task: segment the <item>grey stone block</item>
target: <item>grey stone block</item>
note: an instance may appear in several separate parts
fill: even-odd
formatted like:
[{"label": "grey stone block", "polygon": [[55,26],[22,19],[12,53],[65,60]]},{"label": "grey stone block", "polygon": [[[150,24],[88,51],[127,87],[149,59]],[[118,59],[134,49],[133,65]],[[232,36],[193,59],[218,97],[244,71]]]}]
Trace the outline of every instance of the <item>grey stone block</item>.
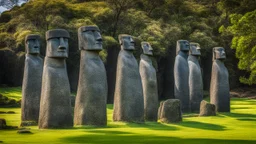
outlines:
[{"label": "grey stone block", "polygon": [[[107,80],[105,67],[102,61],[99,56],[99,52],[102,48],[102,41],[101,36],[98,30],[98,27],[92,26],[86,27],[81,27],[78,37],[79,37],[79,41],[81,53],[80,71],[77,94],[75,103],[74,120],[74,125],[87,125],[104,126],[107,124],[107,120],[106,103],[108,90],[107,85]],[[85,29],[87,31],[81,31]]]},{"label": "grey stone block", "polygon": [[180,100],[182,109],[182,112],[190,112],[190,104],[189,99],[190,101],[189,94],[189,69],[187,60],[188,56],[189,46],[190,48],[189,42],[185,40],[178,40],[177,43],[176,52],[177,50],[177,55],[175,59],[174,70],[174,82],[175,80],[174,88],[174,92],[175,98]]},{"label": "grey stone block", "polygon": [[216,110],[219,112],[230,112],[230,92],[229,94],[230,89],[229,84],[229,74],[227,69],[225,66],[223,61],[226,57],[224,48],[220,47],[216,47],[214,48],[213,49],[213,56],[212,73],[211,77],[210,94],[210,103],[214,104],[216,106]]},{"label": "grey stone block", "polygon": [[190,100],[191,112],[199,112],[200,107],[200,103],[203,99],[203,85],[201,69],[199,63],[198,59],[201,54],[200,51],[200,45],[197,43],[190,43],[190,54],[188,58],[189,72],[189,88]]},{"label": "grey stone block", "polygon": [[181,122],[182,120],[182,115],[181,111],[180,100],[176,99],[169,99],[161,103],[161,104],[159,108],[160,109],[159,112],[160,112],[159,117],[160,121],[164,123],[174,123]]},{"label": "grey stone block", "polygon": [[119,35],[119,41],[121,45],[121,51],[119,52],[117,68],[116,79],[115,93],[114,98],[113,119],[114,121],[137,122],[139,123],[144,122],[144,104],[143,95],[142,84],[139,71],[139,67],[137,62],[132,52],[133,49],[134,51],[134,42],[131,36],[127,35]]},{"label": "grey stone block", "polygon": [[151,60],[150,56],[153,55],[152,48],[149,43],[146,42],[142,42],[141,44],[143,51],[144,54],[141,54],[140,66],[140,74],[142,82],[143,89],[144,103],[144,117],[146,121],[157,121],[158,105],[158,97],[157,82],[156,71],[152,64],[152,60]]},{"label": "grey stone block", "polygon": [[[66,63],[65,59],[68,55],[68,39],[63,34],[63,37],[59,37],[51,38],[47,40],[47,50],[46,57],[44,63],[43,75],[42,86],[41,97],[40,108],[39,123],[39,128],[43,129],[44,128],[64,128],[73,126],[73,120],[71,108],[70,95],[70,86],[66,68]],[[57,33],[60,30],[50,30]]]},{"label": "grey stone block", "polygon": [[24,74],[22,86],[22,91],[21,112],[21,121],[36,121],[37,123],[39,116],[40,103],[41,91],[42,79],[43,65],[43,60],[40,56],[40,46],[39,39],[40,39],[39,35],[28,35],[25,40],[26,52],[27,52],[25,62]]},{"label": "grey stone block", "polygon": [[202,100],[200,106],[200,112],[199,116],[216,116],[216,108],[214,104],[211,104],[204,100]]}]

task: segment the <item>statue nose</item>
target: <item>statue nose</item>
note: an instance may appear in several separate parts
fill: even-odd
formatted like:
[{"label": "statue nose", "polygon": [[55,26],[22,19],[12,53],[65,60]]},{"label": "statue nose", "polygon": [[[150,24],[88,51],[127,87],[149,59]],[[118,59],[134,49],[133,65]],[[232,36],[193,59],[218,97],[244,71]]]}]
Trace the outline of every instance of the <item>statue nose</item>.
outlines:
[{"label": "statue nose", "polygon": [[34,48],[39,48],[39,43],[36,39],[35,43]]},{"label": "statue nose", "polygon": [[102,38],[100,34],[98,32],[96,35],[96,41],[101,42],[102,42]]},{"label": "statue nose", "polygon": [[65,43],[63,38],[60,38],[60,44],[58,48],[62,50],[65,50],[66,48]]},{"label": "statue nose", "polygon": [[134,41],[130,36],[130,42],[133,43],[134,43]]}]

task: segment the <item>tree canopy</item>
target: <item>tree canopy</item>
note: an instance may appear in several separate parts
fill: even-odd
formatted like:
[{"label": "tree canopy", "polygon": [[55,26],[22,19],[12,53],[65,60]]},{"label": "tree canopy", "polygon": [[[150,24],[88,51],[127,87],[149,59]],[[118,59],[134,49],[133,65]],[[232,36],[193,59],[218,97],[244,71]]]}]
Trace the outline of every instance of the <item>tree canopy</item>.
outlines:
[{"label": "tree canopy", "polygon": [[[117,44],[117,38],[118,34],[125,33],[129,34],[141,41],[147,41],[151,43],[156,57],[165,57],[171,49],[174,49],[178,39],[186,39],[192,42],[198,42],[201,46],[203,57],[210,54],[214,46],[222,46],[226,48],[228,57],[234,55],[231,47],[235,50],[236,56],[239,59],[238,68],[249,72],[240,78],[241,82],[248,84],[256,84],[256,70],[255,55],[256,51],[255,42],[256,29],[255,25],[256,5],[256,1],[246,0],[215,0],[211,1],[205,0],[160,0],[156,1],[148,0],[57,0],[31,0],[20,6],[15,6],[9,11],[3,12],[0,17],[0,48],[7,48],[17,52],[24,51],[24,41],[25,35],[32,33],[40,34],[44,44],[44,35],[47,30],[57,28],[63,28],[68,30],[71,35],[70,46],[71,44],[71,52],[75,52],[78,50],[77,45],[77,30],[80,26],[89,25],[97,25],[101,30],[103,36],[105,48],[109,49]],[[107,55],[106,50],[101,53],[102,58],[105,59]],[[228,60],[229,66],[234,64]]]}]

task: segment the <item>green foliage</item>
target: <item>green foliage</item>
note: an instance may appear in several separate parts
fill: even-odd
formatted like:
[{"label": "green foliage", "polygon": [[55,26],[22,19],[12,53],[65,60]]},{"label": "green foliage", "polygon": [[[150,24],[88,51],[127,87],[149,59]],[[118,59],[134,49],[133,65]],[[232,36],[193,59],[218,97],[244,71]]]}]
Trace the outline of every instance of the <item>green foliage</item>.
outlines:
[{"label": "green foliage", "polygon": [[240,80],[243,83],[251,85],[252,84],[256,84],[256,28],[255,24],[256,18],[256,10],[252,11],[245,14],[246,15],[236,14],[231,15],[231,24],[232,25],[227,28],[234,36],[233,38],[231,47],[236,50],[236,57],[239,59],[238,68],[250,72],[250,76],[248,78],[244,77],[241,77]]},{"label": "green foliage", "polygon": [[[200,44],[202,49],[202,57],[209,56],[213,47],[218,46],[222,46],[226,48],[228,59],[225,63],[229,66],[229,70],[235,72],[234,67],[237,63],[233,63],[234,53],[229,47],[236,49],[236,55],[240,60],[238,67],[251,73],[251,75],[246,80],[246,75],[240,81],[249,84],[255,83],[255,68],[254,59],[248,59],[255,53],[254,46],[255,32],[253,22],[252,14],[246,14],[256,9],[256,1],[248,0],[219,0],[215,1],[201,0],[110,0],[31,0],[21,6],[15,6],[9,11],[2,13],[0,17],[0,48],[8,48],[13,50],[17,53],[24,50],[24,39],[26,34],[35,33],[42,35],[43,46],[45,43],[44,35],[48,29],[62,28],[66,29],[70,32],[71,38],[68,43],[73,50],[71,53],[76,53],[77,45],[77,29],[82,26],[91,25],[97,25],[100,29],[104,38],[104,48],[108,49],[119,46],[117,40],[118,34],[126,33],[138,38],[138,42],[143,41],[147,41],[151,43],[154,49],[154,53],[156,57],[156,61],[170,54],[176,46],[177,39],[186,39]],[[107,56],[107,50],[103,50],[100,54],[104,61]],[[141,51],[139,50],[134,53],[138,60]],[[140,47],[139,42],[136,47]]]}]

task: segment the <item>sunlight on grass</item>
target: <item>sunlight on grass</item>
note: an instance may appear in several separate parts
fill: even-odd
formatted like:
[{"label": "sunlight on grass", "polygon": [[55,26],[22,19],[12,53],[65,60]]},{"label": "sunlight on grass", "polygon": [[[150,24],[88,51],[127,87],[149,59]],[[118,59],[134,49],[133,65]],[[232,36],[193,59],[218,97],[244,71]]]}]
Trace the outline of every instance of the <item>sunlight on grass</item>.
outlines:
[{"label": "sunlight on grass", "polygon": [[[196,117],[195,114],[186,114],[183,118],[183,122],[175,124],[168,124],[152,122],[146,122],[145,124],[141,124],[117,122],[113,122],[112,119],[113,105],[107,105],[108,123],[107,127],[80,126],[76,126],[71,129],[62,129],[40,130],[35,126],[30,127],[33,134],[25,134],[27,135],[17,134],[17,130],[0,130],[0,141],[11,144],[20,143],[88,143],[107,143],[111,144],[116,143],[125,143],[129,144],[138,143],[187,143],[192,144],[199,143],[197,144],[205,143],[209,144],[213,143],[224,144],[229,143],[236,144],[245,143],[252,144],[256,143],[256,100],[233,98],[235,99],[231,99],[231,113],[220,113],[216,116],[206,117]],[[15,111],[15,114],[0,114],[0,117],[6,119],[8,125],[19,126],[20,122],[20,108],[0,108],[0,111]],[[18,93],[18,88],[8,90],[10,96],[13,92],[20,96],[20,90]]]},{"label": "sunlight on grass", "polygon": [[1,87],[0,90],[0,94],[1,94],[8,97],[16,100],[20,100],[22,96],[21,91],[21,87]]}]

